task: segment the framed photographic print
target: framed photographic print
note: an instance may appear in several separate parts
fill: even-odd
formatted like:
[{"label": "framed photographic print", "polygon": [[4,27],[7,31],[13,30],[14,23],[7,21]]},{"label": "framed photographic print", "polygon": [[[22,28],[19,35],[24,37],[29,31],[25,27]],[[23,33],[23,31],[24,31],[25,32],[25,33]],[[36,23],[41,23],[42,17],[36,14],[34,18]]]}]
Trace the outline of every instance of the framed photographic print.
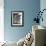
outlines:
[{"label": "framed photographic print", "polygon": [[18,26],[16,27],[24,26],[24,12],[22,11],[12,11],[11,14],[11,26]]}]

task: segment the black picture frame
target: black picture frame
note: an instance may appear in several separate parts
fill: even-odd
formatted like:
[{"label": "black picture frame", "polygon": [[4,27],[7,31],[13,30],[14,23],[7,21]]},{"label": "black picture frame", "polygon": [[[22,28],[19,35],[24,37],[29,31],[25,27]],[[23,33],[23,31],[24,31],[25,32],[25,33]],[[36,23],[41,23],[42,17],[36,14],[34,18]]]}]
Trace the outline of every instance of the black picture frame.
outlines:
[{"label": "black picture frame", "polygon": [[14,27],[23,27],[24,25],[24,11],[11,11],[11,26]]}]

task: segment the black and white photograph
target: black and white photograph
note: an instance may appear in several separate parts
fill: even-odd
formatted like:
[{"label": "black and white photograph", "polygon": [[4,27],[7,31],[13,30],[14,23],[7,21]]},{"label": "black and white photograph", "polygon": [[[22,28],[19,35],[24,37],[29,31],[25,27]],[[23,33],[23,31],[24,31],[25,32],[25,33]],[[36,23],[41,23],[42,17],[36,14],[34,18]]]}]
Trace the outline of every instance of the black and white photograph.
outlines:
[{"label": "black and white photograph", "polygon": [[24,12],[22,11],[12,11],[11,16],[11,25],[14,26],[23,26],[24,22]]}]

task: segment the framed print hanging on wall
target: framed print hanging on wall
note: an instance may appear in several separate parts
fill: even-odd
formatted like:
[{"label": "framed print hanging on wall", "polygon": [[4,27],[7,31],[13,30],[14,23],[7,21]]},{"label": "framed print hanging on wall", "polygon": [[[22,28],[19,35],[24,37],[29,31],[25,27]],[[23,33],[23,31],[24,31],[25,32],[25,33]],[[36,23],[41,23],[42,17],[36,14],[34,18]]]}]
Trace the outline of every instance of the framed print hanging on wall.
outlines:
[{"label": "framed print hanging on wall", "polygon": [[11,26],[15,26],[19,27],[24,26],[24,12],[22,11],[12,11],[11,14]]}]

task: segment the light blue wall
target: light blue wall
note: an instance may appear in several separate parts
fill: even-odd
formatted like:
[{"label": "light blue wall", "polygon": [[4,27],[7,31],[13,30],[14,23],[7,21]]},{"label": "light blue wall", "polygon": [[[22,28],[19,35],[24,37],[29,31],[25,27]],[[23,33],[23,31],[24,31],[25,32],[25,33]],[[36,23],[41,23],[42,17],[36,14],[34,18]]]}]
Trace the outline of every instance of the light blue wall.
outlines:
[{"label": "light blue wall", "polygon": [[[35,16],[36,18],[36,14],[35,14],[38,10],[39,12],[40,6],[40,0],[5,0],[4,3],[5,1],[4,6],[5,4],[4,15],[4,22],[5,30],[4,28],[5,32],[4,34],[5,36],[5,40],[10,41],[17,41],[21,38],[25,36],[30,30],[31,32],[32,25],[32,21]],[[18,11],[19,10],[23,10],[24,12],[24,27],[11,27],[11,11]]]},{"label": "light blue wall", "polygon": [[[43,23],[41,20],[40,25],[41,25],[46,27],[46,10],[43,12],[42,18],[43,16]],[[41,0],[40,3],[40,10],[43,11],[41,10],[46,9],[46,4],[46,0]]]}]

